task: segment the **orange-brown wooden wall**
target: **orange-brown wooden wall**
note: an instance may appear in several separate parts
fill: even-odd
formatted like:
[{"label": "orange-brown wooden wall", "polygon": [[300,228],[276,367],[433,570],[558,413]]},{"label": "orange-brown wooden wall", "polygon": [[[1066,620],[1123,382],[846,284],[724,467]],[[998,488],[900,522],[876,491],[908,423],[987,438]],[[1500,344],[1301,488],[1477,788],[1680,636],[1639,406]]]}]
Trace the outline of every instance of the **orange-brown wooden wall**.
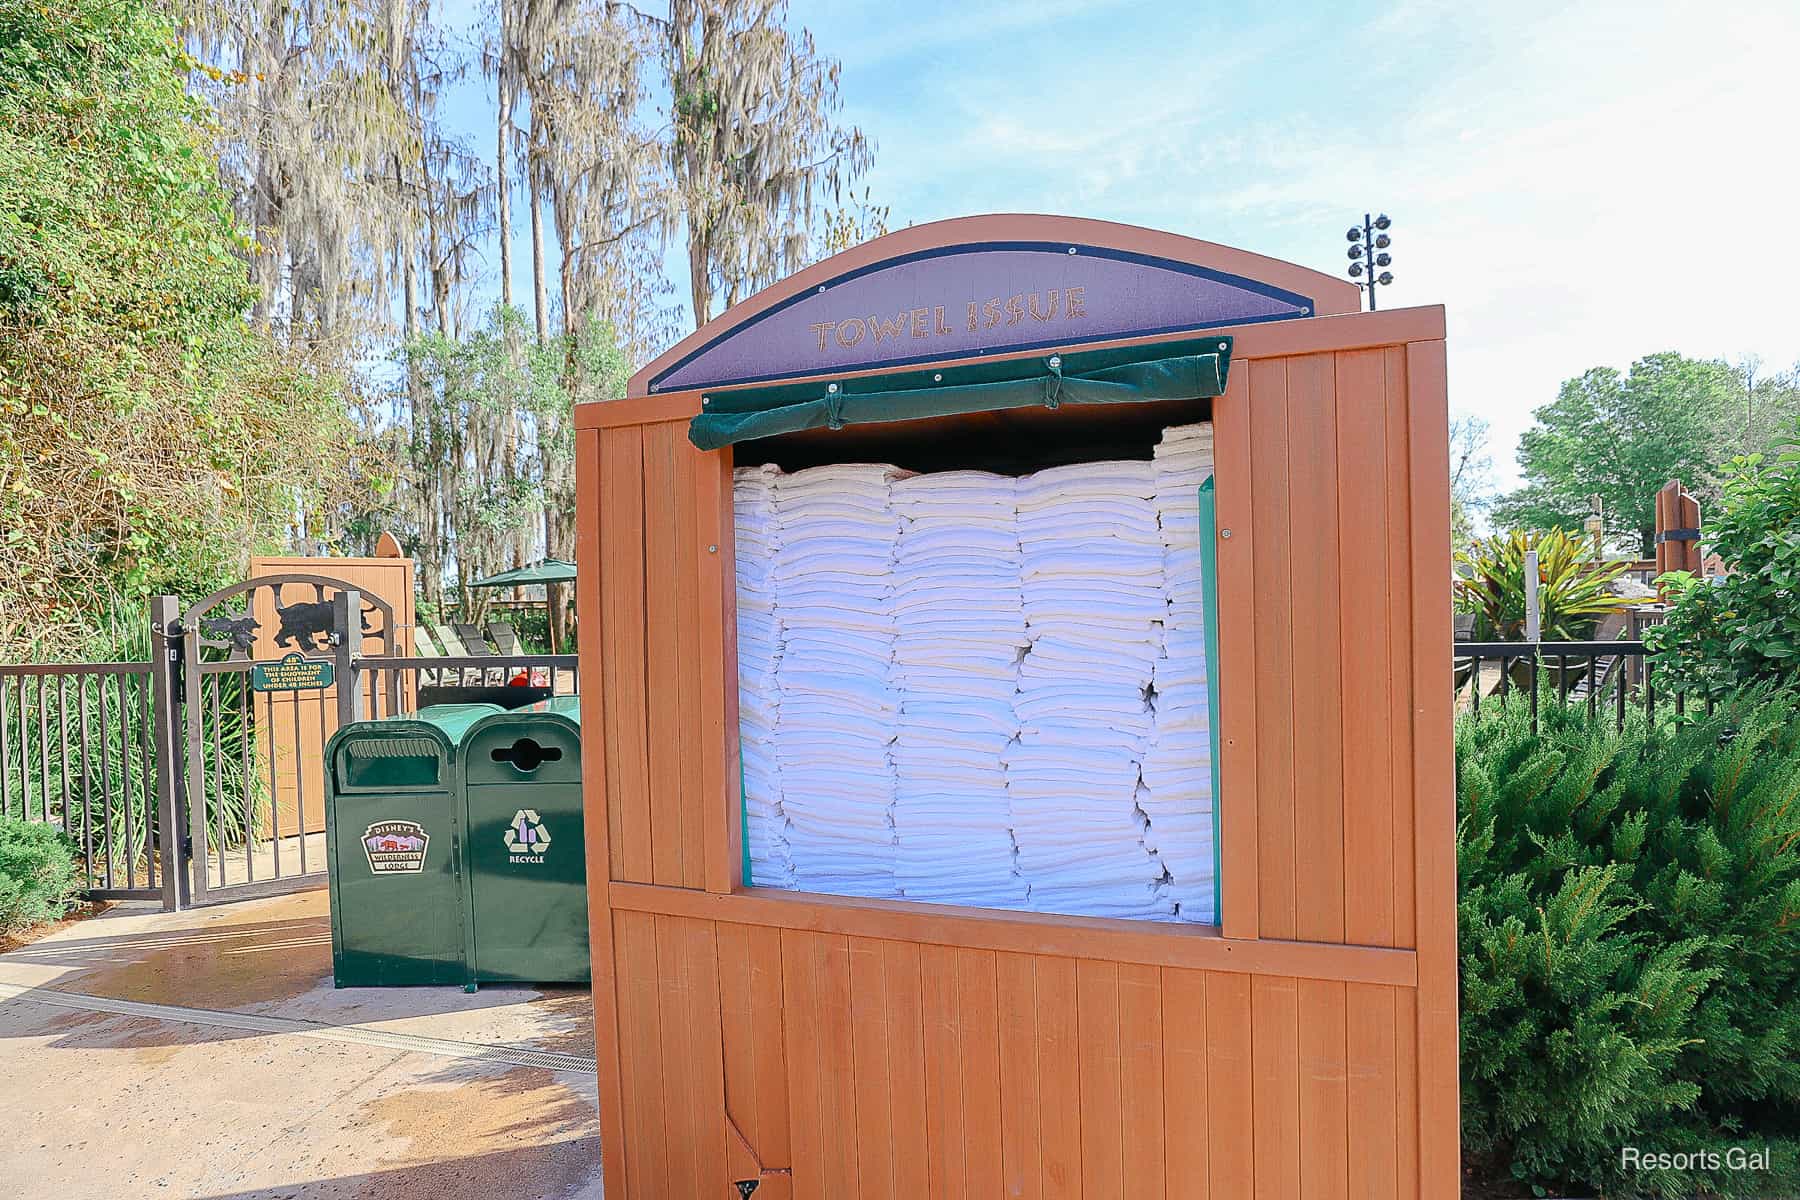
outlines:
[{"label": "orange-brown wooden wall", "polygon": [[761,1177],[761,1198],[930,1197],[1442,1197],[1458,1188],[1447,449],[1442,311],[1429,308],[1240,328],[1228,392],[1214,403],[1220,535],[1222,929],[1198,929],[741,890],[729,452],[702,454],[685,440],[697,393],[627,399],[578,409],[581,660],[591,916],[605,1172],[611,1200],[737,1196],[732,1180]]}]

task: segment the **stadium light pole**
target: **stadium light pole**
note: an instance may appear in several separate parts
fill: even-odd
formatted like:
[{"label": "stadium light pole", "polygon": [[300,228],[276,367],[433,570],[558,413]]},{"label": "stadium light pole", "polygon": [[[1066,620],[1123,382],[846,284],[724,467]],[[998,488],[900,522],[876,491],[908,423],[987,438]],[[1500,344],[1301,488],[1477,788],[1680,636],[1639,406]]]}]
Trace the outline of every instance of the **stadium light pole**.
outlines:
[{"label": "stadium light pole", "polygon": [[1392,240],[1387,231],[1391,225],[1391,219],[1386,213],[1374,216],[1366,213],[1361,226],[1352,226],[1345,235],[1350,243],[1347,253],[1350,262],[1348,273],[1359,288],[1366,291],[1370,312],[1377,309],[1376,287],[1390,284],[1393,279],[1392,273],[1384,269],[1392,263],[1391,255],[1386,252]]}]

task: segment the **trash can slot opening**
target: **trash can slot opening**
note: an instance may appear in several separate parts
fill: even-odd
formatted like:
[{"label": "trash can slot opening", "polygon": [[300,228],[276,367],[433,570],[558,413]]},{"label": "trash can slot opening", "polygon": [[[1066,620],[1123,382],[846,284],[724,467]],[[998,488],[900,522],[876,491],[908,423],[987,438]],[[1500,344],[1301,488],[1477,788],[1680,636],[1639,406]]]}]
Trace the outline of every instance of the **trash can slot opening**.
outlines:
[{"label": "trash can slot opening", "polygon": [[493,761],[509,763],[522,772],[533,772],[545,761],[560,761],[563,756],[562,748],[554,746],[543,746],[531,738],[523,736],[508,746],[495,747],[490,753]]},{"label": "trash can slot opening", "polygon": [[434,786],[439,783],[439,752],[436,743],[428,738],[359,738],[345,743],[343,757],[343,786],[350,788],[380,788]]}]

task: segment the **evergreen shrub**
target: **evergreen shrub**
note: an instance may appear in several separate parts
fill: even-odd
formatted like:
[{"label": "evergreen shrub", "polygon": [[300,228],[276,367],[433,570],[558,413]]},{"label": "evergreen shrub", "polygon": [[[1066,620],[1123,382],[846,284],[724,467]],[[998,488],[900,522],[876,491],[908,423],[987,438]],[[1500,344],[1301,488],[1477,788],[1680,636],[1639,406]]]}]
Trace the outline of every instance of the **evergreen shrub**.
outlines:
[{"label": "evergreen shrub", "polygon": [[[1638,713],[1620,734],[1609,720],[1540,696],[1541,730],[1532,732],[1527,697],[1518,693],[1461,718],[1456,730],[1464,1152],[1474,1173],[1542,1195],[1765,1197],[1800,1195],[1800,703],[1792,694],[1765,687],[1727,695],[1712,713],[1648,722]],[[1707,1169],[1703,1162],[1651,1170],[1628,1165],[1623,1151],[1727,1154],[1733,1146],[1770,1153],[1768,1170]]]},{"label": "evergreen shrub", "polygon": [[59,829],[47,824],[0,817],[0,937],[14,936],[38,924],[62,918],[73,906],[77,883],[73,844]]}]

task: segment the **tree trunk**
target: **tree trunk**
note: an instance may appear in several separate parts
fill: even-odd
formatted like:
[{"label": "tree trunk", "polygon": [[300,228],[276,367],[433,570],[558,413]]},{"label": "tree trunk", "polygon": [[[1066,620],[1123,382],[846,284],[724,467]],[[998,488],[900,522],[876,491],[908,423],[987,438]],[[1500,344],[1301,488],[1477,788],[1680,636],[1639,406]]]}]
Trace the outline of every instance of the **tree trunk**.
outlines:
[{"label": "tree trunk", "polygon": [[[711,317],[711,293],[709,263],[709,252],[705,233],[690,229],[688,243],[691,295],[695,327],[704,326]],[[694,218],[690,215],[690,225]]]},{"label": "tree trunk", "polygon": [[[498,72],[499,111],[496,165],[498,237],[500,242],[501,304],[507,311],[513,307],[510,230],[510,163],[508,143],[511,124],[512,98],[508,65],[511,59],[509,0],[499,0],[501,23],[501,45]],[[517,406],[510,406],[504,417],[503,468],[508,480],[515,475],[520,433]],[[516,568],[524,565],[528,532],[522,527],[510,537],[510,566]],[[503,320],[501,328],[510,356],[516,365],[519,360],[511,333],[512,326]],[[513,594],[516,599],[520,590],[515,588]]]},{"label": "tree trunk", "polygon": [[513,305],[510,221],[511,217],[509,135],[512,122],[512,94],[509,64],[511,59],[510,0],[499,0],[500,18],[500,49],[497,74],[498,96],[498,123],[496,154],[496,211],[500,264],[502,305],[509,308]]},{"label": "tree trunk", "polygon": [[536,335],[539,346],[547,346],[549,339],[549,314],[542,207],[536,163],[534,161],[528,169],[528,184],[531,213],[532,246]]}]

